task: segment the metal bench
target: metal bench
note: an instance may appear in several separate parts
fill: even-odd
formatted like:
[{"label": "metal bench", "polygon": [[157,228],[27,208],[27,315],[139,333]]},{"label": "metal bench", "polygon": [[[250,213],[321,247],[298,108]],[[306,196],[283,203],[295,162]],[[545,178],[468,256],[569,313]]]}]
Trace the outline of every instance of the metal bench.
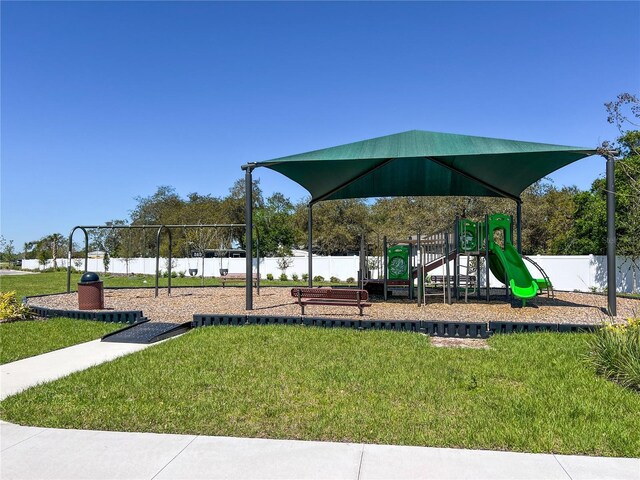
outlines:
[{"label": "metal bench", "polygon": [[297,298],[297,302],[301,307],[301,314],[304,315],[304,310],[306,305],[325,305],[348,306],[357,306],[362,317],[363,313],[363,309],[372,305],[368,301],[368,291],[358,289],[328,288],[291,288],[291,293],[292,297]]},{"label": "metal bench", "polygon": [[[225,287],[226,282],[246,282],[246,274],[242,273],[227,273],[229,274],[219,277],[222,283],[222,286]],[[258,275],[254,273],[252,276],[253,286],[256,287],[257,285]]]}]

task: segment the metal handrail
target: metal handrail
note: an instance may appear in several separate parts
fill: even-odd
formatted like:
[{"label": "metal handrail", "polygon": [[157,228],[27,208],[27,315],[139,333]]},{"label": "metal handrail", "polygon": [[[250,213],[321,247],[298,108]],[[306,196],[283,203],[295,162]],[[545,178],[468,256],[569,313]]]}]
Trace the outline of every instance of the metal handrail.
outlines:
[{"label": "metal handrail", "polygon": [[536,267],[537,270],[542,274],[543,278],[546,282],[547,286],[547,295],[552,298],[555,298],[552,282],[551,282],[550,278],[542,267],[536,262],[529,257],[525,255],[521,255],[523,259],[527,260],[529,262]]}]

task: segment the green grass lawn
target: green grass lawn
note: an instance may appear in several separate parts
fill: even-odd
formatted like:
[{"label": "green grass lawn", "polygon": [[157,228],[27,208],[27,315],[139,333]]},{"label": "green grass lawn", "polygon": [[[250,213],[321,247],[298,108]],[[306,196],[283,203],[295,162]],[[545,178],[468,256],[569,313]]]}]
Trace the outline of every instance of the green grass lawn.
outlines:
[{"label": "green grass lawn", "polygon": [[23,321],[0,324],[0,364],[3,364],[99,338],[105,334],[125,326],[121,324],[88,321],[63,318],[56,318],[42,321]]},{"label": "green grass lawn", "polygon": [[518,334],[493,336],[488,350],[446,349],[431,346],[428,337],[410,333],[276,326],[200,328],[174,340],[21,393],[0,403],[0,417],[11,422],[51,427],[339,441],[615,456],[640,456],[640,394],[598,377],[587,360],[587,334]]},{"label": "green grass lawn", "polygon": [[[66,292],[66,272],[48,272],[32,275],[0,276],[0,292],[15,291],[19,299],[26,296]],[[150,275],[144,276],[111,276],[107,274],[101,274],[105,287],[144,287],[153,288],[155,284],[155,277]],[[203,281],[199,278],[187,277],[183,278],[172,278],[172,286],[201,286]],[[261,286],[305,286],[306,282],[281,281],[277,280],[270,281],[262,279]],[[221,285],[220,280],[213,278],[205,278],[205,286],[216,286]],[[81,274],[72,274],[71,282],[72,290],[76,290]],[[166,287],[168,283],[168,278],[159,278],[160,287]],[[314,282],[314,285],[337,285],[327,282]],[[227,285],[242,285],[240,282]]]}]

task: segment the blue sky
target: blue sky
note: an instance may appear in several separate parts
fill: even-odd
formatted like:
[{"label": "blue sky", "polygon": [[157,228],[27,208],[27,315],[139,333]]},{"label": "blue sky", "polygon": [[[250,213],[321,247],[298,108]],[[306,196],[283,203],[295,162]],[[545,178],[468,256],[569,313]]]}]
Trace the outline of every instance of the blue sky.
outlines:
[{"label": "blue sky", "polygon": [[[67,234],[71,226],[127,217],[136,196],[150,196],[159,185],[173,185],[179,193],[225,194],[246,163],[413,129],[418,129],[593,147],[617,134],[607,122],[603,104],[623,91],[638,92],[640,83],[640,3],[511,3],[220,3],[120,2],[104,3],[2,2],[1,144],[1,232],[21,249],[22,243],[55,231]],[[605,170],[602,158],[590,158],[563,169],[552,176],[556,184],[586,187]],[[264,192],[280,191],[298,201],[306,192],[277,173],[257,170]]]}]

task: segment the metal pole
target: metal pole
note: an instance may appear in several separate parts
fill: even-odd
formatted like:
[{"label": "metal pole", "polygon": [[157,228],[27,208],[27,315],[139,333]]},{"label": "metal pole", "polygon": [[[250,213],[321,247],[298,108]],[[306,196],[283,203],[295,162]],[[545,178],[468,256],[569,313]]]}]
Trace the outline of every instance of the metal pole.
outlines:
[{"label": "metal pole", "polygon": [[129,226],[128,230],[128,234],[127,253],[127,261],[126,265],[127,275],[128,277],[130,274],[130,264],[129,266],[131,259],[131,229]]},{"label": "metal pole", "polygon": [[386,234],[383,238],[383,280],[384,298],[385,302],[388,297],[387,286],[388,288],[387,277],[388,274],[387,269],[388,255],[387,248],[388,250],[387,241],[387,237]]},{"label": "metal pole", "polygon": [[417,238],[417,249],[418,257],[417,255],[418,260],[417,271],[417,305],[420,306],[422,305],[422,290],[424,287],[422,267],[421,240],[421,235],[418,231]]},{"label": "metal pole", "polygon": [[158,228],[156,238],[156,260],[155,283],[155,297],[158,297],[159,287],[159,271],[160,265],[159,267],[160,249],[160,238],[162,226]]},{"label": "metal pole", "polygon": [[[75,227],[71,232],[69,236],[68,252],[67,265],[67,293],[70,293],[70,283],[71,272],[72,250],[73,245],[72,240],[72,236],[75,229]],[[25,250],[25,259],[26,257],[26,248]]]},{"label": "metal pole", "polygon": [[476,297],[479,301],[481,297],[480,289],[481,283],[481,270],[480,272],[481,258],[482,254],[481,253],[481,226],[480,222],[476,222],[476,237],[477,241],[476,274]]},{"label": "metal pole", "polygon": [[159,292],[160,251],[161,234],[163,229],[167,231],[169,238],[168,263],[168,295],[172,294],[171,293],[172,253],[172,237],[171,230],[167,226],[163,225],[158,228],[156,238],[156,261],[155,284],[155,297],[157,297]]},{"label": "metal pole", "polygon": [[257,295],[260,295],[260,252],[259,247],[260,249],[259,238],[259,232],[257,227],[256,229],[256,281]]},{"label": "metal pole", "polygon": [[609,154],[606,158],[606,182],[607,186],[606,197],[607,221],[607,283],[608,313],[612,316],[616,316],[616,242],[615,219],[615,162],[613,154]]},{"label": "metal pole", "polygon": [[361,234],[360,245],[359,265],[358,284],[359,289],[364,289],[365,269],[366,268],[365,261],[365,239],[364,234]]},{"label": "metal pole", "polygon": [[245,206],[246,254],[246,310],[253,310],[253,291],[252,276],[253,270],[252,259],[253,237],[252,213],[253,208],[252,189],[252,167],[248,165],[244,167],[245,171]]},{"label": "metal pole", "polygon": [[72,252],[73,244],[72,239],[73,235],[78,228],[83,231],[85,239],[84,258],[84,272],[86,273],[88,269],[88,251],[89,247],[88,232],[84,227],[80,226],[75,226],[71,231],[69,235],[68,255],[67,274],[67,293],[70,293],[71,264],[72,258]]},{"label": "metal pole", "polygon": [[308,206],[308,287],[312,288],[313,284],[313,275],[312,252],[312,242],[313,238],[312,233],[313,220],[312,213],[312,203],[309,203]]},{"label": "metal pole", "polygon": [[459,229],[460,219],[457,215],[455,218],[454,229],[455,256],[454,259],[454,285],[453,289],[456,300],[459,300],[459,267],[460,247],[461,249],[460,240],[460,234]]},{"label": "metal pole", "polygon": [[450,243],[449,241],[450,235],[447,231],[445,234],[445,271],[446,293],[446,297],[445,302],[452,305],[452,298],[450,276],[450,263],[449,259],[450,249]]},{"label": "metal pole", "polygon": [[489,226],[488,215],[485,215],[485,277],[486,301],[489,302],[490,300],[490,279],[489,256],[490,256],[489,249],[489,235],[490,237]]},{"label": "metal pole", "polygon": [[169,241],[168,262],[168,296],[172,295],[171,294],[172,272],[172,235],[171,230],[168,228],[166,228],[169,237]]},{"label": "metal pole", "polygon": [[522,254],[522,201],[518,200],[516,203],[516,221],[517,243],[517,250],[520,255]]},{"label": "metal pole", "polygon": [[409,273],[408,278],[409,276],[409,282],[408,299],[412,301],[414,297],[413,284],[413,244],[409,240],[409,250],[408,265]]}]

